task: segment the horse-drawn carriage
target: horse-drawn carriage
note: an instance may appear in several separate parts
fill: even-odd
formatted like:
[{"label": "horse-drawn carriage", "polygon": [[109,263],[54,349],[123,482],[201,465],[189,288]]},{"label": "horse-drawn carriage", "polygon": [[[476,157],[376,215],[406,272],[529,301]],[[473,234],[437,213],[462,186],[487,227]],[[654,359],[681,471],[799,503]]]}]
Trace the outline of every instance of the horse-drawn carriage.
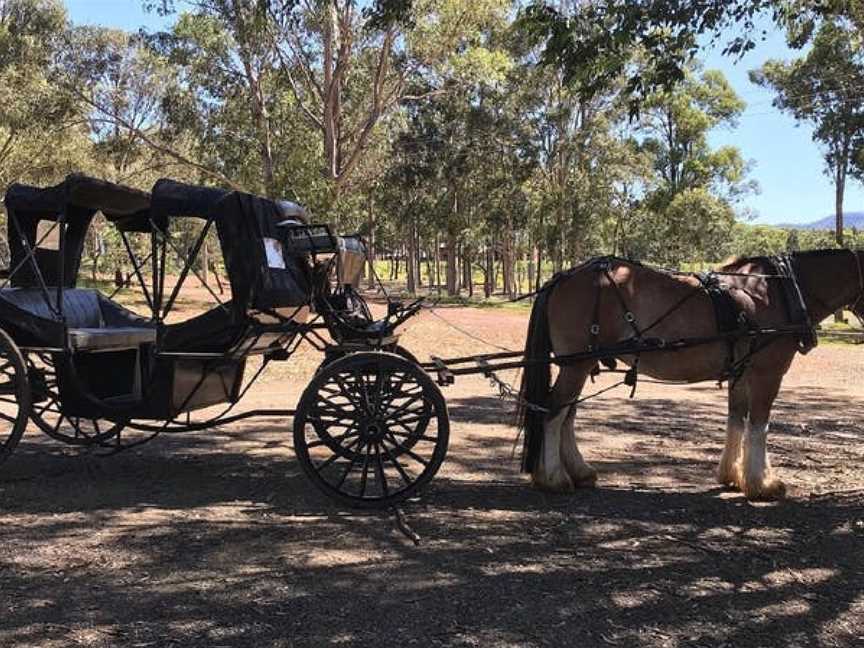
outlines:
[{"label": "horse-drawn carriage", "polygon": [[[769,476],[765,442],[768,412],[794,354],[815,345],[814,323],[844,306],[864,320],[864,252],[826,250],[783,257],[740,259],[707,276],[661,270],[616,257],[596,258],[552,278],[536,295],[525,350],[419,362],[398,344],[397,327],[420,309],[421,300],[406,305],[388,300],[385,317],[376,320],[356,288],[366,255],[360,238],[334,236],[328,226],[308,223],[298,206],[247,194],[160,180],[149,193],[81,176],[71,176],[55,188],[12,186],[6,193],[10,262],[0,293],[0,463],[13,451],[29,421],[56,440],[115,453],[169,432],[198,431],[256,415],[292,417],[294,446],[300,465],[319,489],[349,506],[389,506],[413,495],[435,475],[446,454],[449,434],[446,405],[437,385],[449,385],[457,375],[483,374],[519,403],[525,439],[524,468],[539,486],[559,491],[594,483],[596,471],[584,462],[573,437],[573,416],[586,380],[604,369],[625,373],[621,383],[635,387],[639,371],[668,382],[730,381],[730,413],[727,442],[718,474],[721,483],[738,485],[750,497],[775,497],[783,485]],[[97,211],[116,230],[141,291],[146,312],[138,314],[96,290],[76,287],[85,236]],[[324,353],[324,360],[294,409],[258,409],[232,414],[233,408],[271,362],[288,360],[304,340]],[[221,299],[202,276],[201,252],[214,225],[230,287],[230,298]],[[184,320],[171,316],[190,274],[213,296],[214,306]],[[518,395],[495,371],[524,368],[522,390]],[[178,236],[178,223],[197,218],[194,239]],[[551,365],[560,370],[553,386]],[[617,359],[629,368],[615,369]]]},{"label": "horse-drawn carriage", "polygon": [[[0,288],[0,462],[12,453],[29,421],[55,440],[112,453],[168,432],[193,431],[255,415],[294,416],[294,441],[298,459],[315,484],[328,494],[352,505],[383,506],[408,497],[432,478],[443,460],[448,440],[447,410],[437,386],[398,343],[396,327],[420,308],[389,301],[386,315],[377,321],[355,289],[366,256],[360,238],[334,236],[327,225],[309,224],[299,206],[251,195],[160,180],[149,193],[74,174],[57,186],[46,188],[13,185],[6,194],[10,264]],[[97,289],[76,287],[86,234],[100,211],[121,241],[146,309],[138,314]],[[233,408],[270,362],[287,360],[305,339],[325,353],[325,359],[295,409],[256,410],[232,414]],[[221,297],[202,277],[201,252],[214,226],[230,287],[230,298]],[[179,296],[194,277],[215,303],[186,320],[175,316]],[[176,231],[184,219],[199,219],[191,244],[183,245]]]}]

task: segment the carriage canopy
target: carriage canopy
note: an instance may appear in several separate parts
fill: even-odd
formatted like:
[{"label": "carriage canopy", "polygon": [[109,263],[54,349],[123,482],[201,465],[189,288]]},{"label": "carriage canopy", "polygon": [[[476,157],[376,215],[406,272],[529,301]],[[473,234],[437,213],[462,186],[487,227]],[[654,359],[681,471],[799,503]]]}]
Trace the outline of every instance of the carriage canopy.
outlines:
[{"label": "carriage canopy", "polygon": [[[201,218],[210,226],[215,223],[236,310],[265,309],[299,306],[308,302],[311,288],[305,259],[283,253],[284,229],[277,226],[285,217],[276,202],[255,195],[181,183],[166,179],[159,180],[150,193],[75,173],[54,187],[41,188],[18,184],[12,185],[5,195],[10,251],[10,284],[14,287],[40,287],[40,282],[46,286],[75,287],[87,231],[96,212],[100,212],[123,233],[156,231],[170,239],[169,224],[175,218]],[[193,264],[198,250],[175,250],[185,263]]]},{"label": "carriage canopy", "polygon": [[[7,222],[10,257],[11,285],[17,287],[37,287],[40,272],[45,285],[71,287],[75,285],[86,235],[95,212],[102,212],[108,220],[125,229],[143,228],[149,221],[150,195],[143,191],[74,173],[56,186],[42,188],[14,183],[7,191],[4,200],[8,216]],[[31,249],[34,263],[28,263],[28,254]]]}]

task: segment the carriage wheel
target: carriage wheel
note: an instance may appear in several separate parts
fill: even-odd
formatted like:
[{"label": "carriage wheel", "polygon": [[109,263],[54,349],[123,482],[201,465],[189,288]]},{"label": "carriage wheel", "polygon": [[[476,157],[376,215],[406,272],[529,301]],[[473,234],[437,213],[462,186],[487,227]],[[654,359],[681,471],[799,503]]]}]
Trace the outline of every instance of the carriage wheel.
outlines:
[{"label": "carriage wheel", "polygon": [[[325,350],[325,357],[316,370],[316,375],[321,372],[324,368],[337,360],[345,357],[352,352],[337,351],[335,346],[328,348],[333,349],[329,351]],[[398,355],[406,359],[413,364],[420,364],[419,359],[411,352],[400,345],[396,344],[389,348],[384,348],[379,350]]]},{"label": "carriage wheel", "polygon": [[24,359],[19,349],[5,331],[0,330],[0,464],[2,464],[14,450],[21,438],[26,427],[31,404],[31,393]]},{"label": "carriage wheel", "polygon": [[449,436],[449,424],[445,401],[439,389],[421,368],[398,355],[380,352],[358,352],[332,362],[316,375],[303,393],[294,418],[294,446],[300,464],[316,486],[326,494],[350,506],[371,507],[387,507],[413,495],[434,477],[445,457]]},{"label": "carriage wheel", "polygon": [[55,357],[48,353],[33,353],[28,356],[28,361],[33,404],[30,418],[45,434],[56,440],[67,444],[84,446],[102,444],[116,437],[125,426],[125,422],[117,422],[106,420],[70,416],[62,412]]}]

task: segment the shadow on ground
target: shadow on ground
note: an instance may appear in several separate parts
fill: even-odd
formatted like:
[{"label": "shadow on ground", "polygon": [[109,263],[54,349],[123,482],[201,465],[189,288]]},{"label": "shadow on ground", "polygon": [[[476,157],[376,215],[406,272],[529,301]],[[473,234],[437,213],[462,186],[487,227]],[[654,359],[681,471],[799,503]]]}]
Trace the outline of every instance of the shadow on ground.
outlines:
[{"label": "shadow on ground", "polygon": [[[197,436],[176,436],[107,461],[28,439],[5,469],[0,484],[0,643],[4,646],[320,646],[324,645],[557,646],[852,646],[864,643],[861,551],[864,538],[864,489],[860,472],[847,475],[844,492],[811,496],[805,492],[782,504],[753,505],[710,484],[710,474],[722,443],[723,408],[679,399],[597,401],[580,421],[590,450],[592,434],[621,437],[606,456],[592,456],[602,471],[601,487],[571,496],[551,496],[529,489],[511,457],[514,430],[500,425],[504,409],[496,399],[466,398],[450,402],[454,440],[447,466],[424,498],[405,507],[410,524],[424,539],[417,548],[397,531],[390,515],[341,511],[311,489],[288,448],[284,422],[270,422]],[[859,458],[864,404],[813,392],[791,390],[778,406],[780,425],[773,439],[782,462],[797,460],[805,450],[826,470],[861,469],[846,464],[854,452]]]}]

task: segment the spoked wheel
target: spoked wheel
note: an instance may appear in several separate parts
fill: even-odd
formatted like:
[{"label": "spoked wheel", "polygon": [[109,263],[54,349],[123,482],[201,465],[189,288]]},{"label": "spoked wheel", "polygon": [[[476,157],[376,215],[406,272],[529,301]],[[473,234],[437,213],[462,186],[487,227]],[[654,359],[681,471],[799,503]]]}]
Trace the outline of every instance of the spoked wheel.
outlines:
[{"label": "spoked wheel", "polygon": [[[325,357],[316,371],[316,374],[321,372],[327,366],[339,359],[345,357],[350,354],[343,351],[338,351],[336,347],[331,347],[325,353]],[[397,344],[380,350],[390,353],[393,353],[402,357],[414,364],[420,364],[419,360],[415,355],[405,348]]]},{"label": "spoked wheel", "polygon": [[316,486],[326,494],[350,506],[369,507],[387,507],[413,495],[434,477],[445,457],[449,438],[449,424],[445,401],[439,389],[420,367],[398,355],[380,352],[359,352],[335,361],[320,370],[303,393],[294,418],[294,446],[300,464]]},{"label": "spoked wheel", "polygon": [[95,419],[70,416],[62,412],[56,362],[52,353],[30,353],[27,357],[33,404],[30,418],[45,434],[63,443],[83,446],[102,444],[116,437],[125,426],[125,422],[116,422],[103,419]]},{"label": "spoked wheel", "polygon": [[0,330],[0,464],[2,464],[14,450],[21,438],[26,427],[31,405],[31,394],[25,362],[19,349],[5,331]]}]

